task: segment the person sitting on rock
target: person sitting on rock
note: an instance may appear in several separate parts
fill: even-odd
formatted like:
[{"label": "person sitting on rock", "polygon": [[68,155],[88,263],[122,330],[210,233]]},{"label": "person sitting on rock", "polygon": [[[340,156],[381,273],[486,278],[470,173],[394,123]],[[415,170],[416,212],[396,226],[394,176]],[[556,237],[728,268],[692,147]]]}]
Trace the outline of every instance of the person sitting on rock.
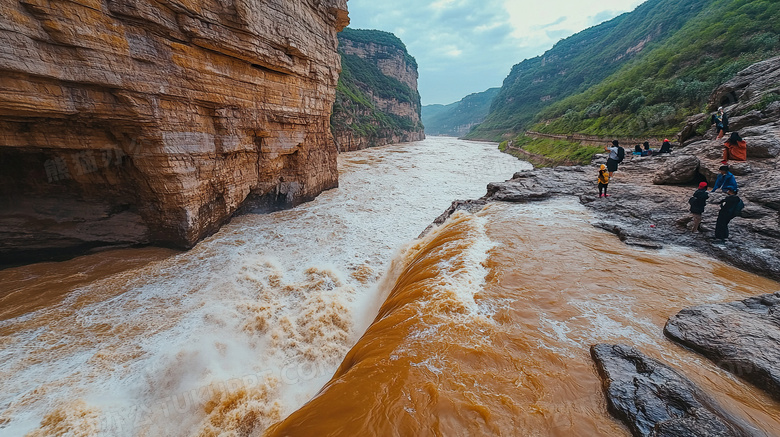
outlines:
[{"label": "person sitting on rock", "polygon": [[699,226],[701,222],[703,213],[705,209],[706,202],[709,197],[707,190],[708,185],[707,182],[701,182],[691,198],[689,199],[690,209],[692,216],[692,232],[696,233],[699,232]]},{"label": "person sitting on rock", "polygon": [[734,218],[739,215],[743,208],[744,204],[737,194],[738,190],[729,188],[727,192],[728,194],[720,203],[721,208],[718,215],[715,232],[715,238],[716,242],[724,242],[729,236],[728,223]]},{"label": "person sitting on rock", "polygon": [[711,192],[715,192],[716,190],[720,189],[724,192],[728,192],[728,190],[738,191],[738,186],[736,180],[733,174],[729,171],[729,167],[726,165],[722,165],[719,169],[721,174],[717,178],[714,186]]},{"label": "person sitting on rock", "polygon": [[717,113],[712,115],[711,119],[711,123],[715,125],[715,129],[717,134],[717,139],[722,138],[728,130],[728,116],[724,112],[722,106],[718,108]]},{"label": "person sitting on rock", "polygon": [[642,156],[651,156],[654,154],[654,150],[650,148],[648,140],[643,143],[644,148]]},{"label": "person sitting on rock", "polygon": [[602,164],[599,171],[598,176],[598,181],[599,197],[611,197],[607,192],[609,181],[610,176],[607,170],[606,165]]},{"label": "person sitting on rock", "polygon": [[724,144],[724,148],[722,164],[728,164],[728,160],[741,161],[746,161],[746,156],[747,148],[746,143],[740,136],[738,132],[732,132],[730,137]]},{"label": "person sitting on rock", "polygon": [[637,144],[633,153],[631,154],[634,155],[639,156],[643,156],[642,149],[641,145]]},{"label": "person sitting on rock", "polygon": [[671,153],[671,144],[669,140],[668,139],[664,139],[664,141],[658,153],[660,154],[667,153]]}]

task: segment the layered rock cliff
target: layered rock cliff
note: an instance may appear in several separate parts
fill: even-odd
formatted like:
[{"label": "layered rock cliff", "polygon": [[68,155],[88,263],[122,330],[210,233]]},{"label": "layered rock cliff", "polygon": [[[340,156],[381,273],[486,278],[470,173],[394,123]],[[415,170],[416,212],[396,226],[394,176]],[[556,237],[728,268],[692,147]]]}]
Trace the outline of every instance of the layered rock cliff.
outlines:
[{"label": "layered rock cliff", "polygon": [[331,121],[334,138],[340,151],[348,151],[401,142],[415,141],[425,138],[421,121],[421,107],[417,84],[418,75],[416,61],[408,53],[404,44],[395,36],[386,32],[371,30],[359,30],[346,28],[339,35],[343,71],[340,79]]},{"label": "layered rock cliff", "polygon": [[330,133],[329,119],[340,70],[336,33],[348,24],[346,0],[163,0],[152,2],[140,0],[13,0],[0,3],[0,212],[0,263],[104,244],[160,243],[186,248],[215,230],[240,207],[289,205],[306,200],[337,185],[336,149]]}]

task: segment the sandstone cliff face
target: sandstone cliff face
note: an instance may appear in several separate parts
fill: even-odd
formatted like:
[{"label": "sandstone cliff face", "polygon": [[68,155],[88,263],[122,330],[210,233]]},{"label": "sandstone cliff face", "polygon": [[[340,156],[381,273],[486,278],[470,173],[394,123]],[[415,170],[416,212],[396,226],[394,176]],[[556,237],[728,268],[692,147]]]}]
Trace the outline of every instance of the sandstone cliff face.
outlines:
[{"label": "sandstone cliff face", "polygon": [[420,116],[421,108],[417,85],[418,74],[416,62],[407,52],[402,42],[390,33],[376,31],[345,29],[339,36],[343,70],[331,120],[334,138],[340,151],[349,151],[388,144],[420,140],[425,138]]},{"label": "sandstone cliff face", "polygon": [[340,70],[336,35],[348,22],[346,0],[163,0],[152,2],[141,0],[13,0],[0,3],[0,230],[0,261],[18,260],[21,255],[115,243],[158,243],[187,247],[214,231],[242,205],[291,204],[309,199],[337,185],[336,150],[330,135],[329,117]]}]

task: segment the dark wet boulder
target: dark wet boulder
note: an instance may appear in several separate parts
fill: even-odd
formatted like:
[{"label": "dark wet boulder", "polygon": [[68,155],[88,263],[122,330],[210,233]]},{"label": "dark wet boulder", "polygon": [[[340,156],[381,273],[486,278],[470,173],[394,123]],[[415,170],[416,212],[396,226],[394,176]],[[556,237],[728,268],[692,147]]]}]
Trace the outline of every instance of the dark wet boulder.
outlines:
[{"label": "dark wet boulder", "polygon": [[684,184],[693,181],[697,175],[700,163],[699,159],[695,156],[689,155],[684,155],[668,159],[663,166],[654,174],[653,183],[657,185]]},{"label": "dark wet boulder", "polygon": [[723,368],[763,389],[776,399],[780,399],[780,292],[751,298],[742,301],[722,304],[710,304],[685,309],[669,319],[663,331],[668,337],[702,354]]},{"label": "dark wet boulder", "polygon": [[465,211],[471,213],[475,213],[484,208],[487,203],[485,200],[455,200],[448,209],[433,221],[417,238],[421,238],[428,234],[433,228],[442,224],[457,211]]},{"label": "dark wet boulder", "polygon": [[634,348],[624,345],[599,344],[591,347],[591,353],[601,378],[610,413],[628,426],[634,436],[703,436],[749,436],[758,434],[752,427],[728,413],[690,380],[661,362],[646,356]]}]

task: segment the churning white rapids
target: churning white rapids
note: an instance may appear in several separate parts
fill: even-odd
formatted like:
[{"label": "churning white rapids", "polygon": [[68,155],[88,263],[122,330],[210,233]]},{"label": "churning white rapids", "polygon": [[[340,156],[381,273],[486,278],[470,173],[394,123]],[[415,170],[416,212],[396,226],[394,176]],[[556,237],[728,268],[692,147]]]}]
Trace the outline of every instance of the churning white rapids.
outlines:
[{"label": "churning white rapids", "polygon": [[[404,244],[412,240],[455,200],[482,197],[487,183],[505,179],[530,165],[498,151],[495,144],[436,137],[422,141],[349,153],[339,156],[340,187],[294,209],[263,215],[243,215],[188,252],[98,278],[65,293],[65,298],[26,314],[0,321],[0,377],[3,387],[0,397],[0,436],[41,435],[172,436],[215,435],[238,430],[259,432],[307,402],[331,376],[341,360],[372,320],[383,297],[382,275],[392,275],[391,260]],[[47,281],[46,274],[30,281]]]}]

